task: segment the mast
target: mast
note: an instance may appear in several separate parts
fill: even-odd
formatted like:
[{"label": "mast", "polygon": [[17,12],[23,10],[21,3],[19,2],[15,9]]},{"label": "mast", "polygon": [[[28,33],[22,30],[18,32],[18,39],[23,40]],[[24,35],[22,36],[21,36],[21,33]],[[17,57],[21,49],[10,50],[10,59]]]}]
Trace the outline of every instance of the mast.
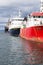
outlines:
[{"label": "mast", "polygon": [[43,12],[43,0],[40,1],[41,3],[40,7],[41,6],[40,8],[40,12]]},{"label": "mast", "polygon": [[19,17],[21,17],[21,10],[19,8]]}]

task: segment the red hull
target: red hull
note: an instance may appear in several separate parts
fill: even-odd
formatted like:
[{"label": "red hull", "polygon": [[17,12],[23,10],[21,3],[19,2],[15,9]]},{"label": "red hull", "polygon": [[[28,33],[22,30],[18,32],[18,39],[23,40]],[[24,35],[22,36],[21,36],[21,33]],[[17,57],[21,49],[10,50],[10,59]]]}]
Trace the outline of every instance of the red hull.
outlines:
[{"label": "red hull", "polygon": [[30,40],[38,42],[42,42],[41,44],[37,44],[41,47],[43,47],[43,30],[43,26],[34,26],[34,27],[22,28],[20,30],[20,36],[25,39],[28,40]]}]

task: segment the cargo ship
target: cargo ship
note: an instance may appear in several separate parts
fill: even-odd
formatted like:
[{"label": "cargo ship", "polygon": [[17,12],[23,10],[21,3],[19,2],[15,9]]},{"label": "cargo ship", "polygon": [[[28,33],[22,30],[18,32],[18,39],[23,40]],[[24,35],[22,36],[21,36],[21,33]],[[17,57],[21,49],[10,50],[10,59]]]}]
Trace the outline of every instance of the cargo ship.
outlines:
[{"label": "cargo ship", "polygon": [[25,39],[27,40],[31,40],[36,42],[40,42],[38,43],[40,46],[41,47],[43,47],[43,44],[41,44],[40,43],[41,41],[43,43],[43,5],[42,7],[43,3],[43,0],[41,0],[41,7],[39,12],[32,12],[27,18],[27,20],[24,20],[24,21],[20,30],[20,36]]}]

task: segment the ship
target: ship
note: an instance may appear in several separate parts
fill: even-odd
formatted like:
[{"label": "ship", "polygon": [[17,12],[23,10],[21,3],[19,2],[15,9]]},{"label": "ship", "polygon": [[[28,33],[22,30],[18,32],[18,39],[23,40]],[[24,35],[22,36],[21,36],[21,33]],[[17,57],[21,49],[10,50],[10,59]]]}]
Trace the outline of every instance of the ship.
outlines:
[{"label": "ship", "polygon": [[42,49],[43,47],[43,0],[41,0],[41,6],[40,11],[34,12],[32,12],[28,17],[27,15],[27,20],[24,20],[23,24],[22,22],[22,26],[20,30],[20,37],[21,37],[27,40],[31,40],[39,43],[38,44]]},{"label": "ship", "polygon": [[21,26],[21,22],[22,23],[24,18],[22,17],[21,16],[21,11],[19,9],[19,15],[14,17],[14,18],[11,19],[11,24],[9,26],[9,33],[13,36],[19,36]]}]

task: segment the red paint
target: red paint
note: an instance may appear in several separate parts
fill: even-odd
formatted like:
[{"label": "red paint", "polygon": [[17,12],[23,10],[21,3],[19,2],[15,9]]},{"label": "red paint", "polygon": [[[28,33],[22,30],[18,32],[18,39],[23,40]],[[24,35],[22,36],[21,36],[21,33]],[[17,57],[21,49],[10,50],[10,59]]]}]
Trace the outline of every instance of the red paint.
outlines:
[{"label": "red paint", "polygon": [[25,63],[30,64],[28,63],[33,64],[39,64],[40,62],[40,65],[43,61],[43,49],[39,48],[38,44],[37,46],[38,42],[33,41],[29,41],[22,39],[23,46],[23,50],[25,59]]},{"label": "red paint", "polygon": [[32,27],[24,28],[20,29],[20,35],[21,37],[26,39],[29,40],[33,40],[38,42],[42,42],[42,43],[38,43],[38,46],[41,48],[43,48],[43,30],[43,26],[36,26]]},{"label": "red paint", "polygon": [[43,12],[34,12],[30,15],[33,16],[43,16]]}]

